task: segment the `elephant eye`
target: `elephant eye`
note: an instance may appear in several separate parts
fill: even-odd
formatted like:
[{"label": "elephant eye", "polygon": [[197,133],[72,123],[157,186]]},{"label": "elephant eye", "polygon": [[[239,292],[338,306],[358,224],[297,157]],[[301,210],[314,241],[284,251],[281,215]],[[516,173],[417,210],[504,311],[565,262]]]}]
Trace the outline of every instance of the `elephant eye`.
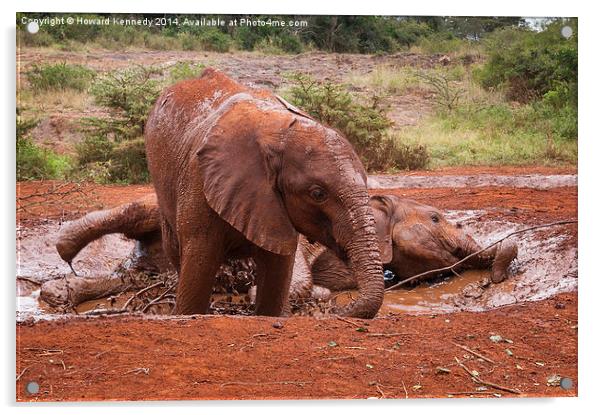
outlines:
[{"label": "elephant eye", "polygon": [[438,215],[437,214],[433,214],[431,215],[431,219],[434,223],[438,223],[439,221],[440,220]]},{"label": "elephant eye", "polygon": [[314,186],[310,188],[309,193],[310,197],[316,202],[320,203],[325,201],[327,197],[327,193],[326,192],[322,187],[318,186]]}]

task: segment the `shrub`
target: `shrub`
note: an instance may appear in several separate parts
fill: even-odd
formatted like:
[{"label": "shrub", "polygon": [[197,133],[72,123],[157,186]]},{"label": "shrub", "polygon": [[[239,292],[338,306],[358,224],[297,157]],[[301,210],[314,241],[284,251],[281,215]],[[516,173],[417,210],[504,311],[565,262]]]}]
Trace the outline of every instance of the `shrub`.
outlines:
[{"label": "shrub", "polygon": [[[141,136],[151,107],[159,96],[161,88],[161,82],[153,77],[159,75],[163,72],[157,68],[137,66],[126,70],[112,72],[96,80],[90,90],[97,104],[116,110],[118,114],[105,127],[116,134],[116,141]],[[96,120],[96,127],[102,129],[102,120]]]},{"label": "shrub", "polygon": [[205,50],[219,52],[228,52],[232,45],[232,41],[230,36],[216,28],[209,28],[199,32],[199,39],[202,50]]},{"label": "shrub", "polygon": [[[577,82],[577,45],[576,22],[567,23],[557,22],[550,25],[542,32],[537,32],[516,28],[506,28],[495,32],[487,38],[485,43],[488,59],[483,67],[475,71],[475,76],[484,87],[495,87],[502,86],[507,88],[509,98],[521,102],[528,102],[541,97],[546,93],[554,88],[558,82]],[[569,39],[562,38],[560,28],[564,24],[569,24],[575,29],[575,34]]]},{"label": "shrub", "polygon": [[110,158],[111,164],[109,168],[109,174],[112,182],[135,183],[143,183],[149,181],[149,174],[147,166],[144,139],[141,137],[131,140],[125,141],[119,144],[114,148]]},{"label": "shrub", "polygon": [[457,38],[452,33],[437,33],[426,37],[422,37],[416,42],[422,52],[430,54],[442,54],[456,52],[464,48],[468,41]]},{"label": "shrub", "polygon": [[200,76],[206,66],[200,63],[196,63],[189,61],[177,62],[170,70],[169,77],[169,83],[175,83],[182,80],[194,78]]},{"label": "shrub", "polygon": [[38,124],[33,120],[24,120],[19,116],[17,116],[16,135],[16,179],[19,181],[25,180],[48,179],[62,179],[71,168],[71,160],[68,156],[60,155],[48,149],[43,148],[35,144],[26,134]]},{"label": "shrub", "polygon": [[105,137],[107,136],[95,135],[88,135],[83,138],[81,142],[77,143],[75,147],[78,163],[80,166],[84,166],[90,163],[97,162],[104,162],[109,161],[112,155],[114,144]]},{"label": "shrub", "polygon": [[85,91],[96,75],[96,72],[81,65],[73,65],[64,63],[52,64],[34,65],[27,73],[28,80],[33,90],[38,91],[49,90],[53,89],[57,90],[72,89],[80,91]]},{"label": "shrub", "polygon": [[396,143],[387,133],[393,122],[386,116],[384,107],[380,98],[376,96],[372,98],[372,102],[368,105],[358,102],[343,86],[329,82],[319,82],[304,74],[294,74],[289,76],[293,84],[290,90],[293,103],[304,109],[318,120],[341,131],[353,146],[368,170],[384,170],[392,168],[397,168],[401,169],[423,167],[426,161],[419,162],[418,160],[427,160],[428,156],[424,148],[407,148]]}]

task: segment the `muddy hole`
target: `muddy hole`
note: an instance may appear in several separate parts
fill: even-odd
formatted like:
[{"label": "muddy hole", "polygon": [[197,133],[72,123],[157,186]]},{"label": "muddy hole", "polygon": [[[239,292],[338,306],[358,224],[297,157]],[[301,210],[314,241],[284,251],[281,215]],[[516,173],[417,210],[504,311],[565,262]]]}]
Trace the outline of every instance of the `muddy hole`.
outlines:
[{"label": "muddy hole", "polygon": [[[449,275],[432,279],[414,286],[406,286],[387,292],[379,315],[450,313],[460,311],[482,311],[515,303],[545,299],[559,293],[576,290],[577,284],[577,254],[575,230],[567,227],[556,227],[512,237],[519,247],[518,256],[511,265],[508,279],[499,284],[489,283],[490,270],[469,270],[458,275]],[[39,226],[18,228],[17,319],[49,319],[67,315],[84,314],[100,314],[107,310],[117,313],[140,312],[153,315],[171,314],[175,300],[175,282],[168,276],[153,276],[137,282],[120,280],[115,282],[123,285],[117,293],[81,302],[75,309],[66,309],[48,304],[40,298],[40,286],[46,282],[72,276],[68,265],[62,261],[53,246],[61,225],[57,222],[49,221]],[[110,276],[133,246],[133,242],[119,235],[108,235],[92,243],[81,252],[73,264],[83,280]],[[489,212],[482,210],[458,210],[445,212],[448,219],[462,222],[466,231],[480,243],[486,245],[528,225],[501,218],[495,220],[483,219]],[[211,299],[211,313],[252,315],[254,306],[246,287],[230,288],[227,292],[215,292]],[[303,301],[292,305],[292,313],[304,315],[325,315],[334,307],[344,305],[357,295],[353,292],[342,292],[322,301]],[[233,266],[228,272],[232,275],[242,272],[250,272],[248,265]],[[141,295],[136,293],[155,284]]]}]

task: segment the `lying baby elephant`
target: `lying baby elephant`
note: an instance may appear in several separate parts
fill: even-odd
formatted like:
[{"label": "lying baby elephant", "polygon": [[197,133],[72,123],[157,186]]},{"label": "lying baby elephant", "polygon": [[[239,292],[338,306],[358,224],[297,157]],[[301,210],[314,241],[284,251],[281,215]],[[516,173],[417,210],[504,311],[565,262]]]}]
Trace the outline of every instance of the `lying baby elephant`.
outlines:
[{"label": "lying baby elephant", "polygon": [[[423,272],[449,266],[482,249],[470,236],[465,234],[459,225],[455,225],[445,219],[443,213],[435,208],[411,200],[389,195],[371,196],[370,202],[375,218],[381,256],[386,269],[393,271],[401,281]],[[80,219],[69,223],[62,230],[56,245],[59,256],[70,264],[74,258],[86,245],[104,235],[112,233],[122,233],[127,237],[136,240],[136,247],[124,264],[124,268],[153,273],[159,273],[174,270],[162,251],[156,195],[152,194],[137,201],[103,211],[92,212]],[[349,267],[332,252],[320,244],[311,243],[302,237],[297,250],[290,291],[290,298],[325,297],[332,291],[355,289],[357,284]],[[477,268],[492,268],[491,280],[497,283],[503,281],[507,276],[508,267],[517,254],[517,246],[513,243],[502,243],[472,257],[456,269]],[[94,294],[93,284],[104,288],[98,292],[106,296],[106,282],[102,285],[95,278],[81,279],[70,277],[72,287],[79,286],[75,291],[83,292],[89,297]],[[56,299],[64,280],[60,279],[49,282],[46,288],[42,286],[42,298],[55,297],[50,302],[61,302]],[[115,292],[120,291],[119,279],[114,279]],[[77,303],[76,299],[70,297],[71,302]]]},{"label": "lying baby elephant", "polygon": [[[448,267],[471,255],[467,260],[453,270],[458,271],[469,269],[492,269],[491,280],[496,283],[503,281],[507,276],[508,267],[518,252],[516,244],[506,241],[482,252],[482,247],[477,244],[472,237],[463,232],[460,224],[453,224],[446,220],[442,212],[435,208],[409,199],[404,199],[391,195],[371,196],[370,203],[375,217],[382,261],[385,269],[393,272],[401,282],[414,276],[431,270]],[[353,289],[357,286],[345,264],[330,251],[322,247],[318,247],[310,266],[313,284],[337,291]],[[423,279],[432,278],[435,274],[428,274]]]}]

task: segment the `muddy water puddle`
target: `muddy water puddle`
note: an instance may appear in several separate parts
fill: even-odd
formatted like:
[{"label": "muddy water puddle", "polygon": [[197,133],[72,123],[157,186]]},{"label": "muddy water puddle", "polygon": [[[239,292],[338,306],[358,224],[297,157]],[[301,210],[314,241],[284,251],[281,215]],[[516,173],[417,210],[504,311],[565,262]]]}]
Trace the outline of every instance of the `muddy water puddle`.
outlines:
[{"label": "muddy water puddle", "polygon": [[[541,300],[562,292],[577,290],[577,253],[576,238],[565,228],[558,228],[553,231],[529,232],[513,238],[519,248],[518,256],[511,266],[509,279],[499,284],[483,284],[483,280],[489,277],[489,271],[468,271],[463,274],[387,292],[381,314],[414,314],[447,313],[461,311],[481,311],[519,302]],[[61,226],[57,223],[50,222],[37,228],[19,230],[17,249],[19,265],[17,269],[17,319],[21,320],[32,317],[36,319],[52,318],[65,314],[60,310],[54,309],[40,300],[40,286],[43,282],[58,278],[70,273],[68,266],[60,258],[53,246]],[[133,243],[118,235],[109,235],[91,244],[79,254],[73,265],[82,276],[108,275],[132,249]],[[481,220],[488,213],[483,210],[446,211],[446,215],[450,220],[462,222],[465,230],[484,246],[491,243],[514,231],[525,228],[524,224],[501,220]],[[126,292],[119,295],[103,299],[89,301],[79,305],[75,311],[80,314],[93,313],[95,309],[122,308],[134,292]],[[248,301],[244,296],[214,296],[212,301],[220,313],[231,314],[239,310],[246,314],[249,310]],[[170,314],[172,304],[163,304],[150,310],[151,314]],[[335,300],[345,302],[345,295],[341,295]]]}]

